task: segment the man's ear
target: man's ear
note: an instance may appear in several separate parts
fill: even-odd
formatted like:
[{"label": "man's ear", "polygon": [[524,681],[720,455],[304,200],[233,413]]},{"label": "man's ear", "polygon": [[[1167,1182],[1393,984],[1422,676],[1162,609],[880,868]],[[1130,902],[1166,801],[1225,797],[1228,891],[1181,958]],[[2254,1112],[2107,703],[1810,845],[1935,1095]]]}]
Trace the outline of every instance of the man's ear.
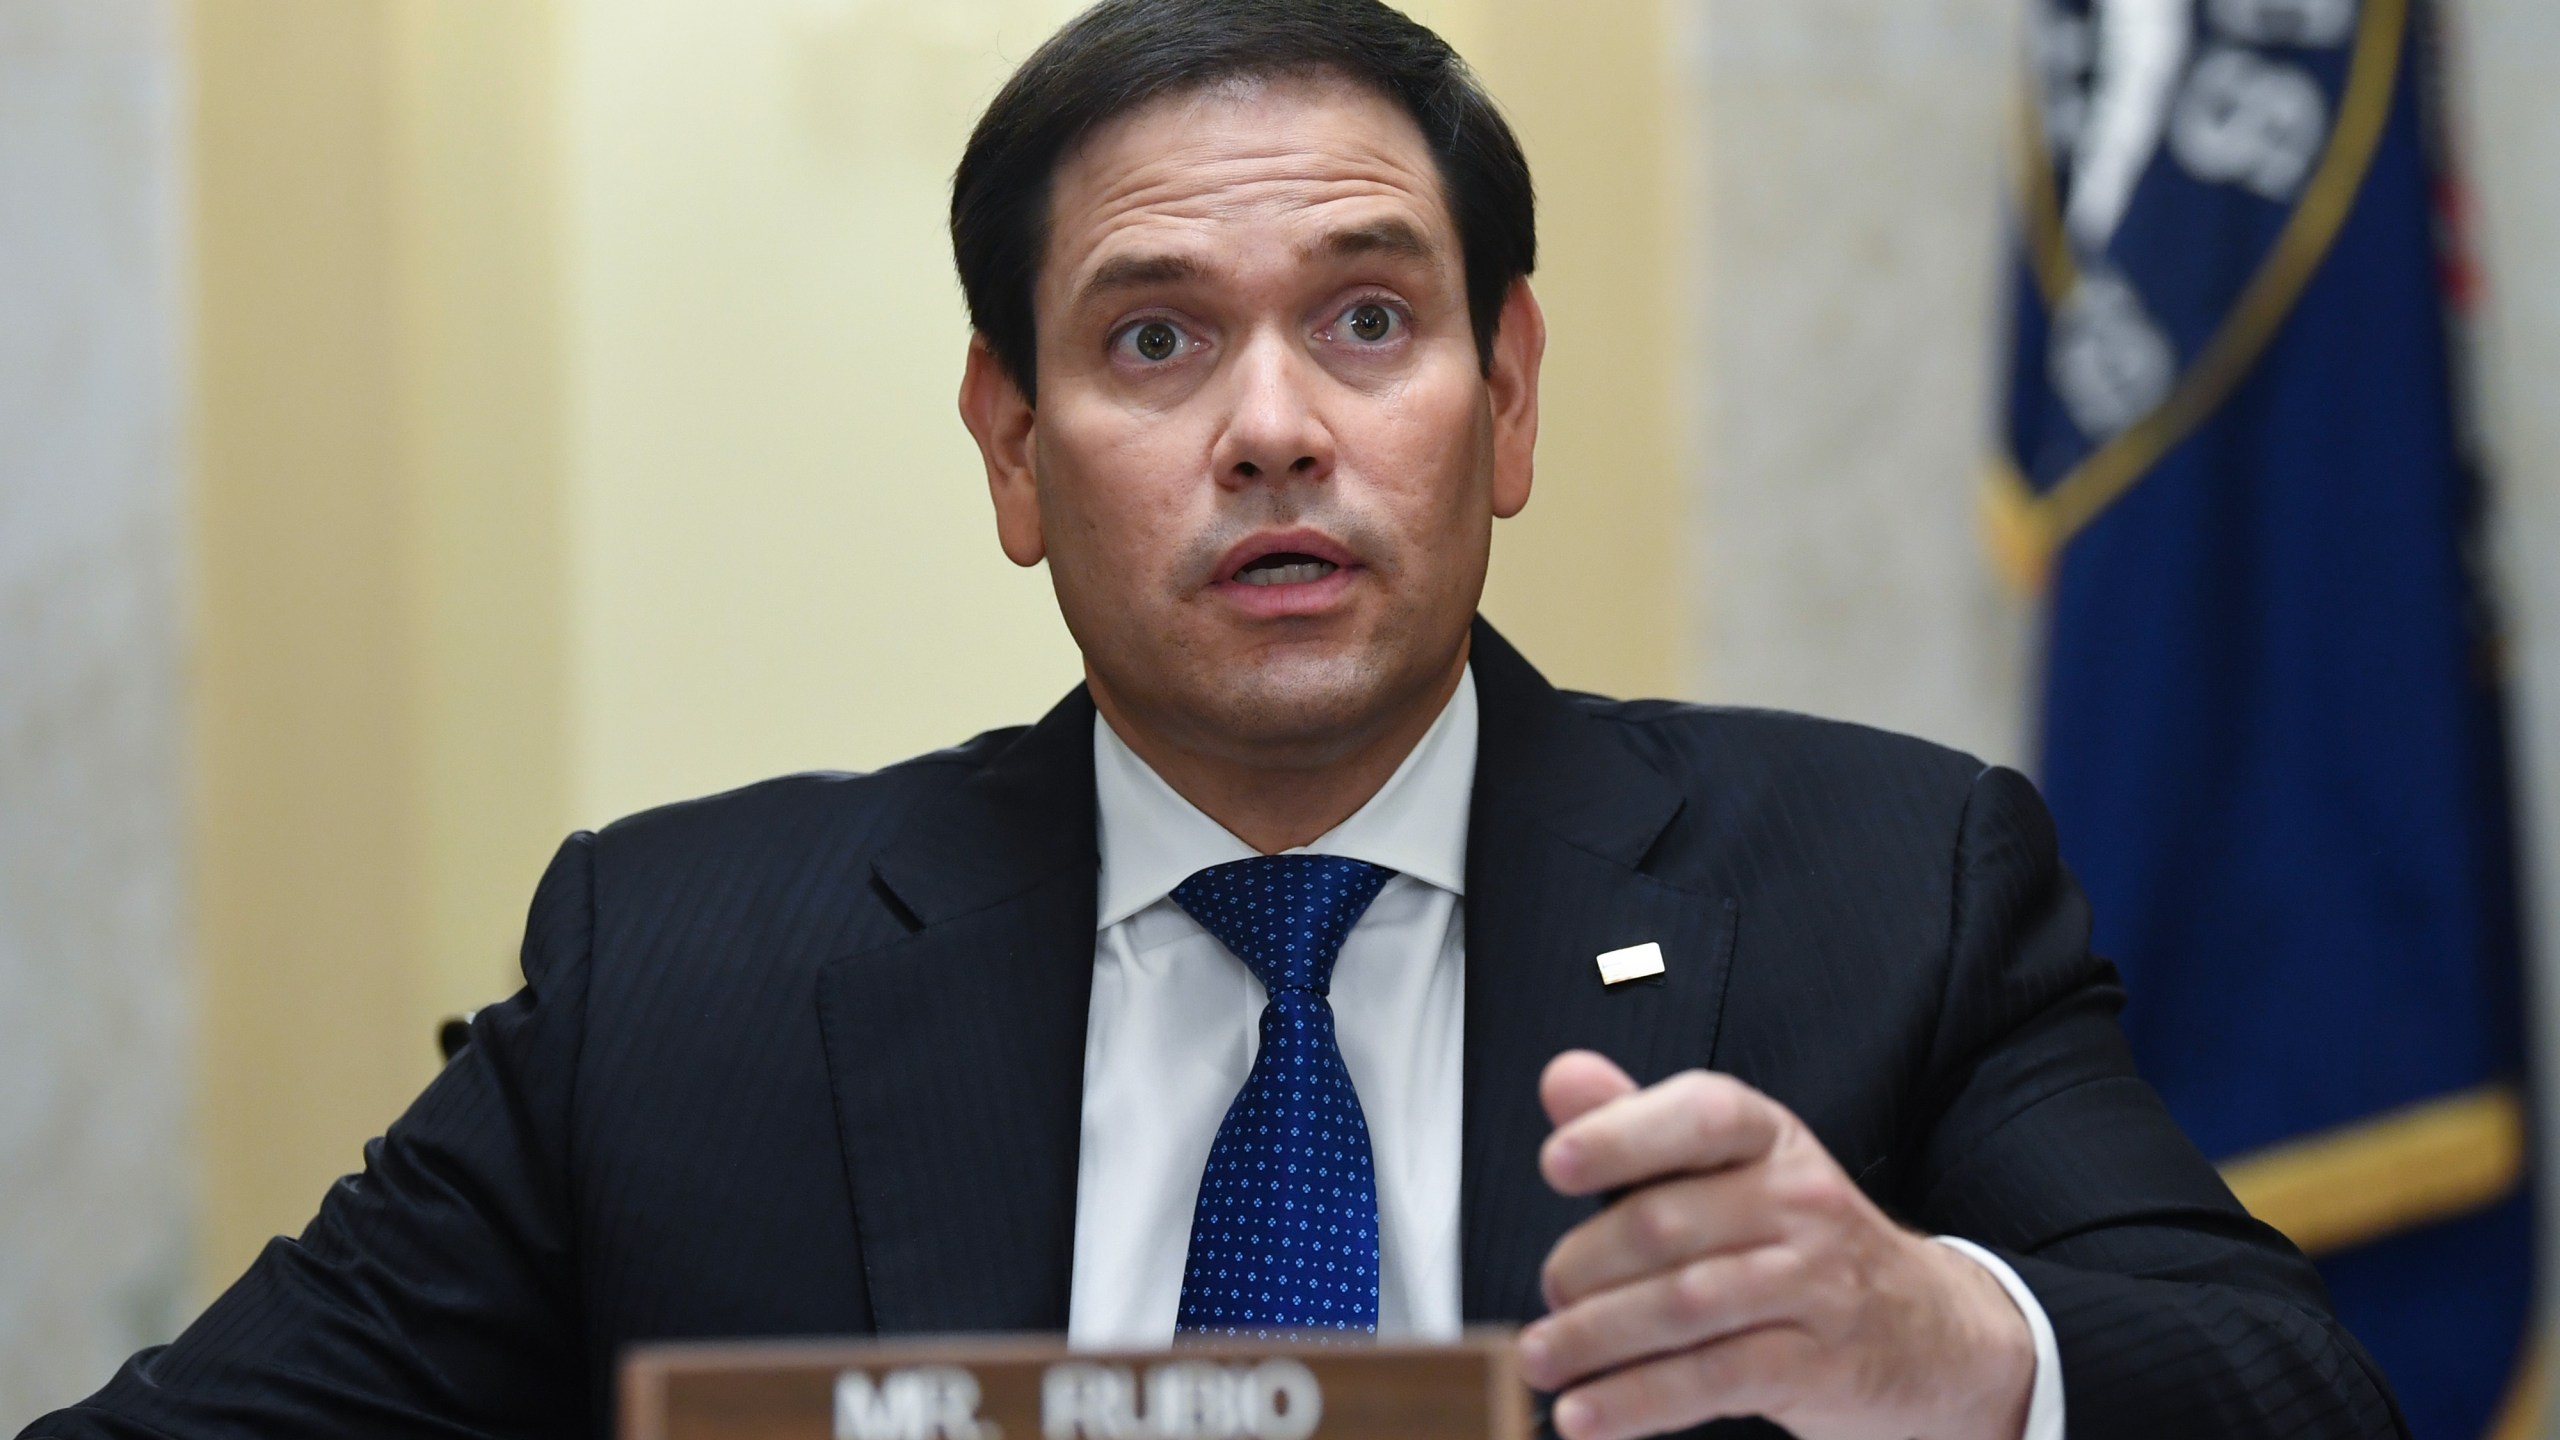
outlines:
[{"label": "man's ear", "polygon": [[967,353],[958,399],[959,413],[981,452],[996,516],[999,541],[1008,558],[1025,567],[1036,565],[1044,555],[1036,477],[1031,455],[1035,410],[996,356],[983,334],[973,334]]},{"label": "man's ear", "polygon": [[1534,454],[1539,424],[1539,379],[1547,337],[1542,311],[1525,277],[1513,280],[1501,310],[1487,376],[1493,430],[1494,462],[1492,494],[1494,515],[1507,519],[1519,513],[1529,501],[1534,471]]}]

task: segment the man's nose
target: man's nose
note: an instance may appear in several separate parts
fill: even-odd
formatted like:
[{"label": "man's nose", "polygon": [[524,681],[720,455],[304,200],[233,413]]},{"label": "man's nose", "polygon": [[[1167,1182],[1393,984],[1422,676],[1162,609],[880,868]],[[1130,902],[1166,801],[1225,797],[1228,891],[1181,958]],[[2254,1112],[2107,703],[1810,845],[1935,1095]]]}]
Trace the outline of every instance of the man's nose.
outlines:
[{"label": "man's nose", "polygon": [[1226,486],[1242,486],[1290,479],[1319,481],[1330,476],[1335,464],[1335,442],[1315,401],[1325,378],[1310,357],[1283,337],[1266,332],[1255,336],[1230,362],[1228,377],[1232,408],[1214,455],[1215,472]]}]

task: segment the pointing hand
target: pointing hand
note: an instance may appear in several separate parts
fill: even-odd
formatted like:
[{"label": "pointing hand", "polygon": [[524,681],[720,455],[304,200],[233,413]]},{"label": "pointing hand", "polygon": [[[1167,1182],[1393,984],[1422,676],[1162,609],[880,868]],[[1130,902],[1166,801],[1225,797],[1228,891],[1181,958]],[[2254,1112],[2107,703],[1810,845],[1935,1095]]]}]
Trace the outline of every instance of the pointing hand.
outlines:
[{"label": "pointing hand", "polygon": [[1764,1415],[1809,1440],[2016,1440],[2024,1428],[2036,1360],[2027,1321],[1994,1277],[1971,1257],[1900,1227],[1875,1207],[1801,1121],[1777,1102],[1729,1076],[1694,1070],[1641,1090],[1620,1068],[1591,1052],[1566,1052],[1547,1066],[1540,1095],[1555,1128],[1540,1156],[1545,1179],[1565,1195],[1625,1194],[1561,1238],[1542,1275],[1551,1313],[1521,1334],[1520,1362],[1531,1385],[1559,1393],[1551,1415],[1564,1440],[1611,1440],[1671,1432],[1723,1416]]}]

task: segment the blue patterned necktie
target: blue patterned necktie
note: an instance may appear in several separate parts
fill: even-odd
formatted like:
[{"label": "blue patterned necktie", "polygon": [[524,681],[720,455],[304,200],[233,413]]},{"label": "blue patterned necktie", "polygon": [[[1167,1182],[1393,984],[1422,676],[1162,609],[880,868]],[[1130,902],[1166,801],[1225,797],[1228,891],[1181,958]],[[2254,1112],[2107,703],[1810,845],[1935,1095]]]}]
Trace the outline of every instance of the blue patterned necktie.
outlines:
[{"label": "blue patterned necktie", "polygon": [[1327,995],[1340,945],[1393,872],[1346,858],[1302,854],[1258,857],[1201,870],[1173,891],[1172,898],[1251,969],[1269,993],[1256,1058],[1213,1143],[1196,1206],[1177,1325],[1180,1332],[1265,1338],[1300,1330],[1376,1332],[1379,1257],[1377,1204],[1369,1131],[1340,1051]]}]

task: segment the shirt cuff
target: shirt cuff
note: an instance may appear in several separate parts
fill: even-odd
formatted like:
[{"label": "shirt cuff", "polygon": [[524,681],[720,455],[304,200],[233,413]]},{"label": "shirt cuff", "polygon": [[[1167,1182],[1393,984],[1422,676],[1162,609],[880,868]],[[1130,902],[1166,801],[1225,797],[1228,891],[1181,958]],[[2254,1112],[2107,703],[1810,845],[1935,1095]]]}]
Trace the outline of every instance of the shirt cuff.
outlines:
[{"label": "shirt cuff", "polygon": [[2064,1440],[2064,1396],[2057,1342],[2050,1320],[2034,1293],[2005,1261],[1977,1244],[1950,1235],[1931,1238],[1971,1258],[1988,1270],[2024,1315],[2031,1333],[2036,1357],[2029,1409],[2022,1440]]}]

